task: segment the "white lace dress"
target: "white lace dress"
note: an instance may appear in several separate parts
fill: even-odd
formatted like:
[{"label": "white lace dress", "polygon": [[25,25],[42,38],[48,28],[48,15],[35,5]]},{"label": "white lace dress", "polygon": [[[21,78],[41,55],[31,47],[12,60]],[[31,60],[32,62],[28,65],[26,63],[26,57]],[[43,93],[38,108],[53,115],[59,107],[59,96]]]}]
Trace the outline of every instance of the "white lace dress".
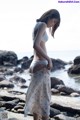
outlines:
[{"label": "white lace dress", "polygon": [[50,107],[51,91],[51,86],[50,75],[50,71],[45,68],[41,70],[36,72],[37,73],[32,74],[31,78],[31,82],[29,86],[28,90],[26,94],[26,101],[24,109],[24,115],[26,118],[27,114],[31,114],[35,113],[39,115],[40,117],[43,116],[49,116],[50,114]]}]

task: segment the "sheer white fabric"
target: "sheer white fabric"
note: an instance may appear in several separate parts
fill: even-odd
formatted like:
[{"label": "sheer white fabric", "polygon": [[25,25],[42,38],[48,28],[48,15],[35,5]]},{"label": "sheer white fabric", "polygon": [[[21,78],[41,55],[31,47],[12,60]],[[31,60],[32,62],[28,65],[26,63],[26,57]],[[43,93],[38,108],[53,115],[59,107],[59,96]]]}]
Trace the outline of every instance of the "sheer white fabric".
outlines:
[{"label": "sheer white fabric", "polygon": [[24,109],[24,116],[27,116],[27,114],[31,114],[35,113],[39,115],[40,116],[49,116],[50,114],[50,107],[51,91],[51,86],[50,75],[50,71],[45,68],[41,70],[36,72],[37,73],[33,73],[31,77],[31,82],[29,86],[28,90],[26,94],[26,101]]}]

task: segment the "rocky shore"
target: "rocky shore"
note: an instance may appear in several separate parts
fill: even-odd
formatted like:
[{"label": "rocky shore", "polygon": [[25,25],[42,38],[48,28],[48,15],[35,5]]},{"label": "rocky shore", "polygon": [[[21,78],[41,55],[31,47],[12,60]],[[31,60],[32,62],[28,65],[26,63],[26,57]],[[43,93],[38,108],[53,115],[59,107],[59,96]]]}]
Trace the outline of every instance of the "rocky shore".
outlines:
[{"label": "rocky shore", "polygon": [[[25,118],[24,115],[25,95],[25,94],[28,88],[30,81],[30,73],[28,73],[28,69],[32,61],[33,57],[32,55],[29,59],[27,56],[26,56],[19,60],[18,59],[17,54],[11,51],[0,51],[0,112],[3,111],[3,112],[6,111],[8,115],[8,120],[33,120],[33,119],[32,115],[27,115],[29,116]],[[50,118],[53,120],[80,120],[80,91],[69,87],[64,84],[63,80],[60,79],[56,77],[51,77],[51,91],[52,95],[51,99],[51,103],[50,108],[51,106],[50,114]],[[69,68],[67,72],[68,72],[69,75],[73,73],[71,70],[73,66],[77,65],[78,69],[76,69],[78,72],[79,75],[80,73],[79,67],[80,63],[80,58],[79,56],[75,58],[73,62],[70,62],[68,63],[59,59],[54,59],[52,58],[53,67],[51,71],[52,72],[56,71],[57,70],[64,69],[65,71],[65,65],[70,64],[71,64],[71,68]],[[25,78],[24,76],[25,74]]]}]

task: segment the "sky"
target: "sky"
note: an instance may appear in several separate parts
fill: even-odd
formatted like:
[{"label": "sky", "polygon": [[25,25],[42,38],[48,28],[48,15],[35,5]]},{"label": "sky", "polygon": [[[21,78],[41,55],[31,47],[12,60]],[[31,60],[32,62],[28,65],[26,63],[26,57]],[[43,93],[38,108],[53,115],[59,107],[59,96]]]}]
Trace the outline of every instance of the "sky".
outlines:
[{"label": "sky", "polygon": [[36,19],[40,17],[43,13],[50,9],[57,9],[60,13],[61,18],[61,22],[59,27],[56,31],[54,40],[50,35],[48,41],[46,44],[47,49],[48,51],[63,50],[80,50],[80,3],[58,3],[58,0],[0,0],[0,50],[10,50],[16,52],[31,52],[33,51],[32,32],[34,27],[36,23]]}]

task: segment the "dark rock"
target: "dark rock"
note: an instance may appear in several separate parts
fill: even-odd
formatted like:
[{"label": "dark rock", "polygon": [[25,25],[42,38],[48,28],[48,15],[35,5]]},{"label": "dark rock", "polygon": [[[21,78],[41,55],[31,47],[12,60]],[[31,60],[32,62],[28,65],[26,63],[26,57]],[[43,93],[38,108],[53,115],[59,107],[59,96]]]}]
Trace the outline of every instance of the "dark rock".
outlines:
[{"label": "dark rock", "polygon": [[11,110],[12,108],[16,106],[19,101],[19,99],[14,99],[16,100],[8,101],[3,101],[2,104],[3,102],[3,107],[6,107],[6,109]]},{"label": "dark rock", "polygon": [[54,67],[50,70],[53,71],[60,69],[64,69],[66,67],[64,66],[68,64],[67,63],[59,59],[55,59],[51,58],[52,60],[53,66]]},{"label": "dark rock", "polygon": [[15,110],[22,109],[23,109],[23,106],[18,105],[14,107]]},{"label": "dark rock", "polygon": [[22,68],[20,67],[16,67],[14,70],[14,72],[20,72],[20,73],[24,72]]},{"label": "dark rock", "polygon": [[74,64],[68,69],[68,73],[71,74],[80,74],[80,56],[77,56],[74,60]]},{"label": "dark rock", "polygon": [[76,114],[79,114],[80,116],[80,108],[78,111],[78,109],[67,106],[63,106],[55,103],[51,105],[51,107],[59,110],[62,112],[67,112],[68,115],[73,116]]},{"label": "dark rock", "polygon": [[27,56],[23,57],[23,58],[18,60],[17,63],[18,64],[20,64],[28,60],[29,58]]},{"label": "dark rock", "polygon": [[64,82],[61,80],[57,78],[53,77],[51,77],[51,88],[53,88],[57,85],[61,85],[59,84],[64,85]]},{"label": "dark rock", "polygon": [[58,88],[59,92],[64,92],[69,95],[74,92],[75,92],[75,90],[71,88],[64,85],[57,85],[57,90]]},{"label": "dark rock", "polygon": [[2,66],[0,66],[0,72],[5,73],[3,72],[7,71],[7,68]]},{"label": "dark rock", "polygon": [[20,83],[26,83],[26,80],[21,77],[15,75],[14,77],[10,78],[10,81],[17,84]]},{"label": "dark rock", "polygon": [[11,101],[15,99],[9,96],[0,96],[0,98],[4,101]]},{"label": "dark rock", "polygon": [[3,105],[3,102],[0,101],[0,109]]},{"label": "dark rock", "polygon": [[18,60],[16,53],[15,53],[11,51],[0,51],[0,65],[4,65],[8,63],[9,66],[11,66],[14,65],[12,66],[17,65],[17,58]]},{"label": "dark rock", "polygon": [[24,107],[25,105],[25,103],[21,102],[19,102],[18,105],[20,105]]},{"label": "dark rock", "polygon": [[57,115],[61,113],[60,110],[58,110],[54,108],[50,107],[50,117],[55,117],[53,116]]},{"label": "dark rock", "polygon": [[72,65],[68,70],[68,73],[71,74],[80,74],[80,64],[76,65]]},{"label": "dark rock", "polygon": [[0,82],[6,79],[6,77],[4,75],[0,75]]},{"label": "dark rock", "polygon": [[28,86],[24,85],[19,86],[22,88],[28,88]]},{"label": "dark rock", "polygon": [[30,60],[25,61],[21,64],[21,68],[24,69],[28,69],[32,61],[32,59],[28,59]]},{"label": "dark rock", "polygon": [[22,113],[23,114],[24,113],[24,109],[18,109],[17,111],[18,113]]},{"label": "dark rock", "polygon": [[56,115],[54,118],[57,120],[77,120],[75,118],[63,115],[64,114],[58,114],[60,115]]},{"label": "dark rock", "polygon": [[16,103],[14,103],[4,102],[3,108],[4,107],[6,107],[6,109],[10,110],[15,107],[13,106],[16,106]]},{"label": "dark rock", "polygon": [[9,88],[14,88],[14,84],[13,84],[10,82],[6,80],[4,80],[0,82],[0,88],[6,88],[4,87]]},{"label": "dark rock", "polygon": [[60,92],[60,95],[67,96],[67,93],[63,92]]},{"label": "dark rock", "polygon": [[7,70],[9,71],[4,72],[4,75],[13,75],[15,73],[11,70]]},{"label": "dark rock", "polygon": [[77,56],[74,60],[74,65],[76,65],[80,64],[80,56]]},{"label": "dark rock", "polygon": [[59,90],[58,90],[54,88],[52,88],[51,91],[52,95],[55,94],[59,93]]},{"label": "dark rock", "polygon": [[15,95],[21,95],[25,93],[17,91],[11,90],[9,91],[8,92]]}]

